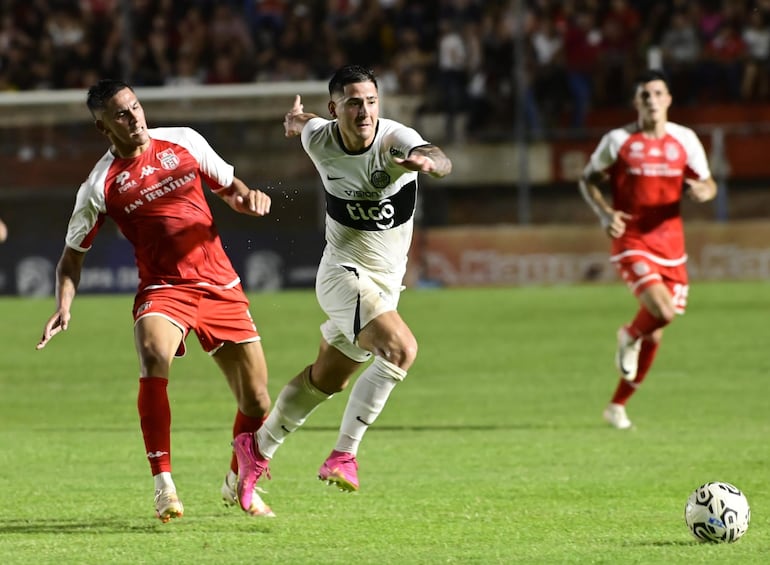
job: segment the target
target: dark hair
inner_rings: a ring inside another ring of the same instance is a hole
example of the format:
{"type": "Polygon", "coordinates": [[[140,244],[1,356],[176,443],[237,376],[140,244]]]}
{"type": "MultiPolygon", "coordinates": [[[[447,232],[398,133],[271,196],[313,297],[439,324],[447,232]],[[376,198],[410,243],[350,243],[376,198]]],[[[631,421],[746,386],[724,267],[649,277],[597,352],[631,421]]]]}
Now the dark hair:
{"type": "Polygon", "coordinates": [[[93,116],[96,117],[96,112],[104,110],[108,101],[120,91],[128,87],[133,93],[133,88],[128,84],[121,80],[117,79],[102,79],[89,88],[86,103],[93,116]]]}
{"type": "Polygon", "coordinates": [[[662,70],[654,69],[649,69],[644,71],[637,76],[634,85],[634,93],[638,88],[638,87],[647,83],[658,80],[663,81],[666,85],[667,88],[669,88],[668,79],[666,74],[662,70]]]}
{"type": "Polygon", "coordinates": [[[337,92],[342,92],[345,86],[348,84],[364,82],[372,82],[377,89],[377,81],[373,71],[365,67],[358,65],[347,65],[337,70],[329,82],[329,92],[330,96],[337,92]]]}

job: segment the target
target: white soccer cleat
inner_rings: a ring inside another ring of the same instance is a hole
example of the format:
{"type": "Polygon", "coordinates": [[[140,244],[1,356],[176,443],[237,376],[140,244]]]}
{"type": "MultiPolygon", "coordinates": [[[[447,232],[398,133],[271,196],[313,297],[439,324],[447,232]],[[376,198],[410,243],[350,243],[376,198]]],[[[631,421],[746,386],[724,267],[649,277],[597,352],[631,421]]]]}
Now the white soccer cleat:
{"type": "Polygon", "coordinates": [[[632,427],[632,423],[627,416],[626,411],[624,406],[619,404],[610,403],[604,411],[603,416],[604,420],[617,429],[624,430],[632,427]]]}
{"type": "Polygon", "coordinates": [[[221,490],[222,500],[226,506],[234,506],[238,504],[236,488],[237,475],[230,470],[225,477],[221,490]]]}
{"type": "Polygon", "coordinates": [[[638,361],[642,342],[641,338],[633,339],[624,326],[617,331],[617,349],[615,361],[622,378],[630,382],[634,381],[637,375],[638,361]]]}
{"type": "Polygon", "coordinates": [[[176,491],[171,488],[164,488],[155,491],[154,502],[157,516],[164,524],[175,518],[182,518],[184,511],[183,506],[177,495],[176,491]]]}
{"type": "MultiPolygon", "coordinates": [[[[232,472],[228,472],[221,488],[221,494],[223,502],[227,506],[234,506],[238,505],[237,492],[237,475],[232,472]]],[[[260,498],[259,493],[265,493],[264,489],[259,488],[255,486],[251,500],[250,507],[247,513],[253,516],[266,517],[275,517],[275,515],[268,505],[260,498]]]]}

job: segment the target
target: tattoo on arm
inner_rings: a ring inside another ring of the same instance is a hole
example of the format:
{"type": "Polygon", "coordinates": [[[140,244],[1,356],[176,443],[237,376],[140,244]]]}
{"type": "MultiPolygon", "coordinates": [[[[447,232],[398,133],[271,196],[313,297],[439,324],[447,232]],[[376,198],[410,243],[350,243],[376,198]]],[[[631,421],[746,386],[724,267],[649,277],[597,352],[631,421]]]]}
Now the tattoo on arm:
{"type": "Polygon", "coordinates": [[[440,148],[434,145],[424,145],[411,150],[413,154],[417,154],[425,156],[433,160],[436,166],[436,173],[442,176],[451,173],[452,165],[451,161],[440,148]]]}

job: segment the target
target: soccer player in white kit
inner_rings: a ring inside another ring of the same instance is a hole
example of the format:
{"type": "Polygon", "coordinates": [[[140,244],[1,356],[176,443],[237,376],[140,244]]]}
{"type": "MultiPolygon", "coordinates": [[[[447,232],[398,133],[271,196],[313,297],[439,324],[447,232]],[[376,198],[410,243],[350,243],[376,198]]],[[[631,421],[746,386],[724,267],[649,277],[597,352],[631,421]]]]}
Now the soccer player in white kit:
{"type": "Polygon", "coordinates": [[[361,365],[374,358],[355,382],[343,415],[336,445],[318,472],[319,478],[346,491],[359,490],[356,454],[366,430],[380,414],[394,386],[404,379],[417,354],[417,340],[397,311],[412,236],[418,172],[439,178],[451,173],[452,163],[440,148],[423,139],[418,132],[395,121],[379,117],[379,98],[376,78],[371,70],[358,66],[344,66],[330,79],[328,108],[332,121],[304,112],[299,95],[284,120],[286,137],[301,136],[302,145],[316,166],[324,186],[326,202],[326,244],[316,277],[317,300],[329,319],[321,325],[322,338],[318,356],[281,390],[267,419],[258,432],[239,434],[234,443],[239,465],[239,491],[250,492],[286,436],[300,427],[319,404],[345,388],[361,365]]]}
{"type": "Polygon", "coordinates": [[[591,157],[579,182],[582,195],[597,215],[603,228],[612,241],[610,260],[638,301],[638,309],[633,319],[617,331],[618,345],[615,362],[620,373],[619,383],[602,417],[616,429],[628,429],[632,426],[625,409],[626,403],[643,382],[653,362],[661,341],[664,327],[685,311],[688,292],[687,258],[680,204],[684,194],[697,203],[714,199],[717,192],[704,149],[695,132],[684,126],[668,121],[668,109],[673,101],[664,74],[651,69],[637,78],[634,96],[637,119],[634,123],[609,131],[601,140],[591,157]],[[612,205],[602,195],[602,188],[612,190],[612,205]]]}

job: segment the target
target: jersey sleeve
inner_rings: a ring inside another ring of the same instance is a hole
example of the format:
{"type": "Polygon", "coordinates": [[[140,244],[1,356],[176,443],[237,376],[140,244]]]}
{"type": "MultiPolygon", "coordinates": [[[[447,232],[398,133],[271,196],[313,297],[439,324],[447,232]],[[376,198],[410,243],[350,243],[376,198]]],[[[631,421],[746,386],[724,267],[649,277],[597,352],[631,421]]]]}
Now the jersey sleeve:
{"type": "Polygon", "coordinates": [[[692,170],[699,180],[705,180],[711,177],[711,173],[704,147],[694,131],[689,130],[687,146],[687,153],[688,157],[687,164],[688,168],[692,170]]]}
{"type": "Polygon", "coordinates": [[[319,137],[323,134],[325,126],[331,121],[320,117],[314,117],[307,121],[301,132],[301,141],[303,148],[306,152],[310,152],[310,148],[319,137]]]}
{"type": "Polygon", "coordinates": [[[584,170],[584,176],[589,177],[592,173],[605,171],[608,168],[616,161],[618,153],[617,146],[613,142],[613,138],[611,133],[607,133],[601,139],[591,156],[584,170]]]}
{"type": "Polygon", "coordinates": [[[201,172],[211,189],[215,192],[232,184],[234,177],[234,167],[219,156],[202,135],[192,128],[184,128],[184,143],[186,147],[199,163],[199,167],[201,172]]]}
{"type": "Polygon", "coordinates": [[[422,146],[429,145],[429,142],[424,139],[417,131],[409,127],[400,125],[388,133],[386,137],[386,147],[390,152],[392,156],[403,158],[407,158],[413,149],[422,146]]]}
{"type": "Polygon", "coordinates": [[[69,221],[65,241],[67,246],[78,251],[84,252],[89,250],[96,235],[106,216],[106,207],[103,187],[104,177],[88,178],[89,179],[81,185],[77,193],[74,208],[69,221]],[[101,178],[102,189],[99,185],[99,178],[101,178]]]}

